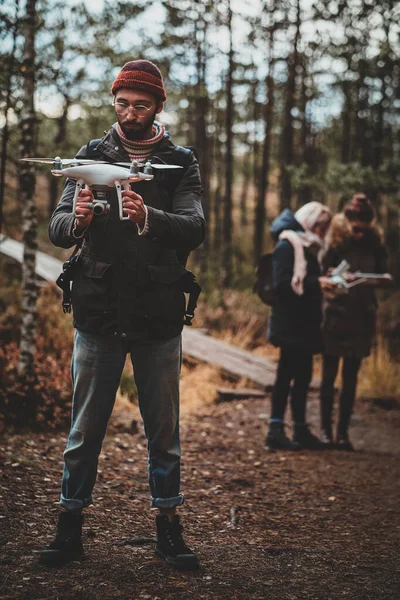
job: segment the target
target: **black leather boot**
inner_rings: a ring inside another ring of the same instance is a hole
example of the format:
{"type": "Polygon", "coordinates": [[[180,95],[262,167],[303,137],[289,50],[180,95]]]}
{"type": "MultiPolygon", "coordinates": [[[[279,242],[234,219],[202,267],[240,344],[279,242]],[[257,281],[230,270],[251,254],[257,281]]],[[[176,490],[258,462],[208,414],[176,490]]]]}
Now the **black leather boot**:
{"type": "Polygon", "coordinates": [[[176,515],[173,522],[169,521],[166,515],[159,515],[156,517],[157,537],[157,543],[155,551],[157,555],[163,558],[168,564],[181,569],[196,569],[199,565],[196,554],[186,545],[182,537],[182,532],[183,528],[180,522],[180,517],[176,515]]]}
{"type": "Polygon", "coordinates": [[[321,442],[322,441],[310,432],[308,424],[295,424],[294,433],[294,441],[299,444],[300,449],[319,450],[324,449],[325,445],[321,442]]]}
{"type": "Polygon", "coordinates": [[[347,431],[343,431],[339,430],[337,435],[336,444],[336,449],[344,451],[348,451],[351,452],[355,451],[354,447],[349,438],[348,433],[347,431]]]}
{"type": "Polygon", "coordinates": [[[322,429],[321,432],[320,440],[323,445],[325,449],[333,449],[334,447],[334,443],[331,429],[322,429]]]}
{"type": "Polygon", "coordinates": [[[333,442],[332,423],[333,401],[333,394],[325,392],[321,390],[320,406],[321,426],[321,441],[324,445],[325,448],[333,448],[334,444],[333,442]]]}
{"type": "Polygon", "coordinates": [[[284,424],[281,422],[272,422],[269,426],[269,430],[265,442],[265,446],[272,450],[276,449],[291,450],[297,450],[300,448],[299,444],[290,440],[286,435],[284,428],[284,424]]]}
{"type": "Polygon", "coordinates": [[[83,515],[70,512],[60,512],[57,527],[56,536],[54,540],[41,554],[39,560],[39,564],[50,567],[54,567],[61,566],[71,561],[84,557],[84,552],[81,539],[83,519],[83,515]]]}

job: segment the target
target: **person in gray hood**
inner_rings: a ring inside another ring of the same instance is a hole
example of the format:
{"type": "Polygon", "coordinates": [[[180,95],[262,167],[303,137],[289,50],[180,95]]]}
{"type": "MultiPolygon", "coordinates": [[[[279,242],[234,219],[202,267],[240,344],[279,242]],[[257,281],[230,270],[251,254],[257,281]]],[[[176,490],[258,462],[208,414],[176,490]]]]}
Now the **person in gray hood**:
{"type": "Polygon", "coordinates": [[[272,408],[268,434],[265,443],[268,449],[318,449],[322,447],[320,441],[311,432],[306,422],[306,407],[307,393],[312,374],[313,354],[322,352],[322,336],[321,332],[322,310],[321,284],[327,284],[327,278],[322,278],[319,259],[323,250],[323,241],[331,220],[330,209],[318,202],[310,202],[302,207],[294,214],[287,208],[271,225],[271,235],[277,242],[272,255],[273,302],[268,331],[268,339],[274,345],[280,348],[280,355],[275,383],[272,395],[272,408]],[[292,381],[291,406],[294,429],[294,437],[291,441],[284,431],[284,417],[292,381]]]}

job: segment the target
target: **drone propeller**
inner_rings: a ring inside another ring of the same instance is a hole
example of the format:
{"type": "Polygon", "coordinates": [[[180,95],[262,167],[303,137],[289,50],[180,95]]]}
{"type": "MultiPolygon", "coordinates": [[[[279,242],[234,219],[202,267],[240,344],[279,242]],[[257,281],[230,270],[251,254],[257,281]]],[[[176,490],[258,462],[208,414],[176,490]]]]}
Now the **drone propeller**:
{"type": "MultiPolygon", "coordinates": [[[[160,164],[137,162],[137,166],[140,167],[145,167],[147,166],[156,169],[178,169],[183,168],[182,166],[166,164],[160,164]]],[[[122,166],[130,167],[132,164],[132,162],[115,162],[117,163],[112,163],[117,165],[122,166]]]]}
{"type": "Polygon", "coordinates": [[[44,164],[52,164],[57,163],[63,165],[61,166],[68,165],[72,165],[95,164],[105,164],[105,161],[100,161],[89,159],[80,159],[76,158],[70,159],[61,159],[58,157],[54,158],[24,158],[20,161],[39,163],[44,164]]]}

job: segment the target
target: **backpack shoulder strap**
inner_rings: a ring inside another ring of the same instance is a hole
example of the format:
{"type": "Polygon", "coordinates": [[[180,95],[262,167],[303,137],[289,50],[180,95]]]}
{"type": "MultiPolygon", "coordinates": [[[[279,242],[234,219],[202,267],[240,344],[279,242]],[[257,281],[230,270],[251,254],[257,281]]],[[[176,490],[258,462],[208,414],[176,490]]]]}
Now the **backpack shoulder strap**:
{"type": "Polygon", "coordinates": [[[173,150],[171,154],[171,164],[177,164],[182,167],[187,168],[194,155],[196,158],[196,151],[194,147],[185,147],[177,145],[173,150]]]}
{"type": "Polygon", "coordinates": [[[98,155],[97,147],[98,145],[102,140],[102,138],[98,138],[100,139],[93,139],[88,142],[86,148],[86,157],[89,158],[96,158],[98,155]]]}
{"type": "Polygon", "coordinates": [[[172,197],[176,189],[185,173],[185,172],[192,160],[194,155],[194,151],[190,148],[176,145],[170,154],[169,164],[175,164],[184,168],[173,172],[169,172],[166,178],[166,186],[168,190],[169,195],[172,197]]]}

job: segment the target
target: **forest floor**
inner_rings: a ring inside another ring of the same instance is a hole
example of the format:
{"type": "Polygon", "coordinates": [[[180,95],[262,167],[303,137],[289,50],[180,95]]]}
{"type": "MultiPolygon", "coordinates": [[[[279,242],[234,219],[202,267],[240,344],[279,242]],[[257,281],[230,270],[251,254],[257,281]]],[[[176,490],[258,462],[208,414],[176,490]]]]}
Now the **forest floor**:
{"type": "MultiPolygon", "coordinates": [[[[399,537],[400,406],[394,404],[369,400],[359,401],[351,433],[356,449],[354,453],[335,451],[266,452],[263,445],[270,403],[257,399],[209,405],[192,411],[182,411],[182,489],[187,501],[181,511],[186,540],[198,553],[201,565],[196,572],[181,572],[170,568],[154,555],[154,513],[149,510],[146,468],[146,444],[141,424],[129,434],[111,427],[103,447],[93,506],[87,510],[84,528],[86,560],[48,571],[37,564],[39,553],[52,539],[58,512],[57,503],[65,433],[7,435],[0,440],[1,486],[0,597],[4,600],[109,600],[120,599],[181,600],[192,599],[334,600],[338,599],[387,600],[400,598],[399,537]],[[147,538],[147,543],[137,544],[139,538],[147,538]]],[[[318,412],[317,396],[312,394],[309,403],[309,421],[317,432],[318,412]]]]}

